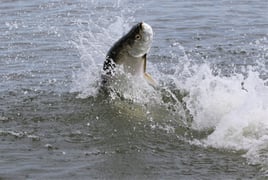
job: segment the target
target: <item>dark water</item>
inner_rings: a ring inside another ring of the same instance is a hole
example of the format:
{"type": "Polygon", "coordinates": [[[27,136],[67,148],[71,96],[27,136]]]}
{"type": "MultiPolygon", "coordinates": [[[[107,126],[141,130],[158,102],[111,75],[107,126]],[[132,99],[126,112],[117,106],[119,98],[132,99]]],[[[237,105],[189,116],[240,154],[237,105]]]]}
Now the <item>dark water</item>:
{"type": "Polygon", "coordinates": [[[265,0],[249,1],[173,1],[104,1],[84,0],[74,1],[24,1],[15,0],[0,2],[0,165],[0,179],[266,179],[268,171],[268,90],[267,84],[268,70],[268,4],[265,0]],[[148,57],[148,70],[159,82],[160,88],[155,90],[144,83],[131,85],[121,91],[121,98],[114,94],[108,97],[97,93],[101,67],[106,53],[113,43],[133,25],[143,20],[151,25],[155,33],[153,45],[148,57]]]}

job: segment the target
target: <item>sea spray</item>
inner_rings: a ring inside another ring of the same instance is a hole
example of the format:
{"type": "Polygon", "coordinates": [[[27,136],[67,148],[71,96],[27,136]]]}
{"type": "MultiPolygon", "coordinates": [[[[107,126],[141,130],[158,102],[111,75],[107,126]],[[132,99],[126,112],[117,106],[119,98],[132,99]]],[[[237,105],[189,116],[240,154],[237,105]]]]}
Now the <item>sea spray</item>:
{"type": "Polygon", "coordinates": [[[194,74],[186,80],[186,83],[181,88],[186,89],[190,94],[184,98],[193,120],[191,128],[196,131],[206,131],[210,132],[207,136],[201,139],[195,138],[191,142],[198,145],[208,146],[220,149],[231,150],[242,150],[246,151],[245,157],[248,159],[249,163],[256,164],[262,164],[263,167],[267,167],[268,163],[268,148],[267,144],[268,130],[268,87],[266,84],[266,80],[262,79],[260,73],[252,69],[257,69],[255,68],[248,68],[246,78],[244,75],[237,73],[228,77],[219,75],[215,76],[210,65],[206,64],[202,64],[194,74]]]}
{"type": "MultiPolygon", "coordinates": [[[[268,110],[267,75],[267,38],[263,38],[250,43],[253,50],[249,49],[243,50],[242,56],[246,55],[255,57],[254,61],[249,64],[245,61],[238,58],[236,62],[245,62],[244,64],[228,63],[226,59],[221,59],[223,49],[219,49],[221,56],[217,57],[213,56],[213,60],[209,59],[207,54],[202,58],[198,59],[198,52],[188,51],[178,42],[173,43],[169,48],[176,49],[183,53],[179,55],[175,52],[162,50],[159,54],[153,47],[153,56],[149,56],[154,62],[149,70],[156,79],[160,82],[162,93],[148,86],[139,80],[141,84],[134,84],[138,80],[126,76],[128,82],[128,86],[118,88],[123,98],[142,104],[153,104],[166,109],[157,112],[156,106],[147,111],[152,119],[148,118],[152,123],[152,129],[159,117],[169,119],[173,122],[181,121],[186,122],[185,119],[190,118],[184,131],[189,133],[206,131],[205,135],[201,138],[194,135],[186,141],[205,147],[210,147],[227,150],[242,150],[246,152],[242,155],[247,158],[249,163],[256,164],[261,164],[264,170],[267,171],[268,161],[267,140],[268,133],[267,114],[268,110]],[[218,64],[212,64],[216,62],[226,62],[222,66],[228,70],[225,72],[221,69],[215,69],[218,64]],[[181,98],[175,93],[176,89],[186,92],[181,98]],[[184,116],[185,112],[184,107],[191,116],[184,116]],[[161,114],[156,114],[160,112],[164,112],[161,114]],[[192,55],[189,59],[189,54],[192,55]]],[[[114,14],[113,18],[105,20],[100,16],[98,21],[90,21],[86,23],[85,31],[75,33],[76,40],[74,42],[79,52],[82,66],[81,71],[75,73],[74,80],[72,87],[72,92],[78,92],[80,98],[86,98],[90,96],[96,96],[99,86],[102,64],[105,58],[106,53],[110,47],[134,22],[133,13],[130,14],[131,19],[126,19],[128,12],[119,11],[114,14]]],[[[172,133],[179,133],[174,125],[172,127],[172,133]]],[[[164,120],[164,126],[169,126],[168,122],[164,120]]],[[[237,52],[230,55],[233,59],[237,52]]],[[[180,138],[184,136],[183,134],[177,134],[180,138]]],[[[116,93],[112,98],[118,98],[116,93]]],[[[212,51],[213,47],[207,48],[212,51]]],[[[84,27],[84,22],[80,24],[84,27]]]]}
{"type": "MultiPolygon", "coordinates": [[[[105,59],[106,54],[112,44],[124,34],[135,20],[132,15],[128,16],[138,9],[136,6],[134,6],[125,10],[121,9],[122,3],[120,6],[121,1],[118,1],[114,4],[110,4],[115,10],[111,12],[108,5],[97,11],[99,14],[97,21],[93,21],[94,18],[90,18],[86,21],[80,22],[79,20],[75,23],[82,28],[79,32],[74,32],[73,39],[73,43],[79,53],[81,61],[81,69],[77,72],[73,72],[73,84],[71,88],[71,92],[79,92],[78,97],[81,98],[86,98],[90,96],[96,96],[98,92],[101,79],[100,80],[102,66],[105,59]],[[111,13],[111,18],[107,19],[106,15],[103,15],[109,10],[110,15],[111,13]]],[[[92,5],[97,9],[103,6],[97,2],[91,1],[92,5]]],[[[97,16],[93,13],[88,16],[97,16]]]]}

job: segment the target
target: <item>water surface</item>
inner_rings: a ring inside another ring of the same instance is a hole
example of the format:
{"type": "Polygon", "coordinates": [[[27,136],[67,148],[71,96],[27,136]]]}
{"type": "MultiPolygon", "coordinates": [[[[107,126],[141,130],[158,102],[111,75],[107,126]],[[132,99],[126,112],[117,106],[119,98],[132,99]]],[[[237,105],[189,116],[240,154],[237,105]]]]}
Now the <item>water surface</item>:
{"type": "Polygon", "coordinates": [[[107,1],[81,0],[77,1],[47,0],[14,1],[1,1],[0,8],[0,118],[0,178],[7,179],[187,179],[266,179],[268,170],[268,113],[268,89],[267,85],[268,47],[267,33],[268,25],[268,5],[265,0],[249,1],[173,1],[107,1]],[[106,96],[98,92],[98,85],[103,61],[107,52],[114,42],[129,30],[131,26],[140,21],[144,21],[151,25],[155,33],[152,48],[148,55],[148,71],[160,84],[160,89],[154,89],[141,80],[137,83],[133,83],[134,79],[130,78],[127,86],[118,90],[120,97],[116,93],[106,96]]]}

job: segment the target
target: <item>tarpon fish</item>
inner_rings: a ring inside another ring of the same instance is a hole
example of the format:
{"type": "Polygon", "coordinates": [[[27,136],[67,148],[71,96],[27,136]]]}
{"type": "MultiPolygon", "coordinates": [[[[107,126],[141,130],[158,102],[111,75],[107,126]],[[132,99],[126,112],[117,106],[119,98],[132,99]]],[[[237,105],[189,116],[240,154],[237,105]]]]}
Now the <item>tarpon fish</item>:
{"type": "Polygon", "coordinates": [[[145,78],[150,85],[155,86],[157,85],[156,81],[146,72],[146,66],[147,54],[149,51],[152,43],[153,35],[153,31],[150,25],[143,22],[141,22],[132,27],[132,29],[115,43],[108,52],[106,58],[104,62],[103,69],[105,74],[104,82],[106,82],[115,72],[117,65],[123,65],[124,72],[132,74],[134,76],[141,76],[145,78]]]}

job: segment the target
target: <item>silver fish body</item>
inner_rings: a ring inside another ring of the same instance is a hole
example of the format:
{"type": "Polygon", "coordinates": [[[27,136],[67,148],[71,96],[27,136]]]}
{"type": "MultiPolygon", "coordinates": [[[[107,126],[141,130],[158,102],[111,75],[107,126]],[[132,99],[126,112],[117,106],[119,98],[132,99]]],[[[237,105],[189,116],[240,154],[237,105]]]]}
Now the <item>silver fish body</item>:
{"type": "Polygon", "coordinates": [[[153,31],[150,25],[143,22],[141,22],[132,27],[130,31],[117,41],[111,48],[108,52],[104,63],[103,68],[105,75],[105,77],[113,75],[117,65],[123,65],[124,72],[137,76],[143,76],[148,82],[150,84],[154,86],[157,84],[146,71],[146,57],[151,47],[152,42],[153,38],[153,31]]]}

